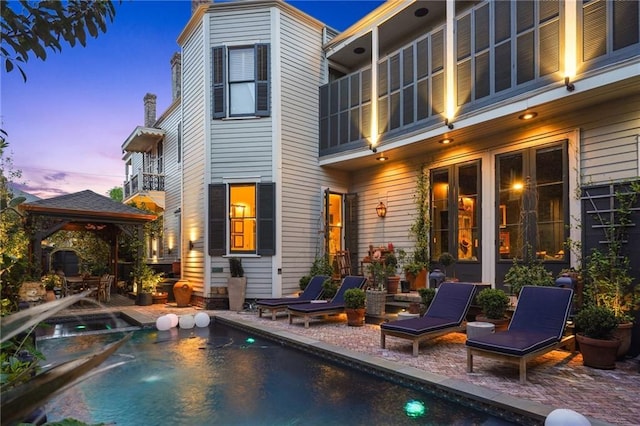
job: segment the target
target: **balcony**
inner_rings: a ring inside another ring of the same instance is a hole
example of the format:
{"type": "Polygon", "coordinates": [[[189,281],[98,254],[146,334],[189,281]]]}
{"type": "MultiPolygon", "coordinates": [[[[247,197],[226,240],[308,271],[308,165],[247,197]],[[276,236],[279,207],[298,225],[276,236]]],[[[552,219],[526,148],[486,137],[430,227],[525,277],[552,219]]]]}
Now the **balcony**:
{"type": "Polygon", "coordinates": [[[124,203],[134,203],[140,207],[143,207],[157,213],[163,211],[165,206],[164,178],[164,174],[148,173],[139,172],[123,184],[124,203]]]}

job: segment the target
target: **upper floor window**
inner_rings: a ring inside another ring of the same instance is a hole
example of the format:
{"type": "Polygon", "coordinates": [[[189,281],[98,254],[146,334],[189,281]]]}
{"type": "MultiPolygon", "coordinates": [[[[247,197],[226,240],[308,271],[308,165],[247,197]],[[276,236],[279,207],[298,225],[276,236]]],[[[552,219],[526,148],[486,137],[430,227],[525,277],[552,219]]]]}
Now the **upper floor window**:
{"type": "Polygon", "coordinates": [[[270,112],[269,50],[269,44],[257,44],[252,46],[232,47],[221,46],[212,48],[212,72],[213,90],[212,104],[213,118],[219,118],[249,116],[268,116],[270,112]]]}
{"type": "Polygon", "coordinates": [[[164,172],[163,168],[164,152],[163,143],[164,142],[160,141],[157,146],[157,172],[160,173],[160,174],[164,172]]]}
{"type": "Polygon", "coordinates": [[[181,121],[179,124],[178,122],[177,135],[177,162],[179,163],[181,162],[182,152],[182,126],[181,121]]]}

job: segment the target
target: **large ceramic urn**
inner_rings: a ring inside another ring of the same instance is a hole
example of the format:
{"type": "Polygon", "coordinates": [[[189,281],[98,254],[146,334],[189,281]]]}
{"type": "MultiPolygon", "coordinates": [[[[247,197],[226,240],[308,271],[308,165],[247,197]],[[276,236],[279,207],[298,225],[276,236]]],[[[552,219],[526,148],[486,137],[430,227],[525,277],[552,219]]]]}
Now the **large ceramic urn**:
{"type": "Polygon", "coordinates": [[[178,280],[174,285],[173,290],[176,302],[178,307],[186,307],[190,305],[191,296],[193,291],[191,284],[186,280],[178,280]]]}

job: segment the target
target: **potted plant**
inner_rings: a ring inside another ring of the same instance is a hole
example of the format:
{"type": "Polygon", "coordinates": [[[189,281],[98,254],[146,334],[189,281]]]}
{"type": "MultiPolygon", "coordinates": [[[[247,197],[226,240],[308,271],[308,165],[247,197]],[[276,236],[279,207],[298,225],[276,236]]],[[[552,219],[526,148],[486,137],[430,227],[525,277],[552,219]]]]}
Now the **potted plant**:
{"type": "Polygon", "coordinates": [[[398,253],[398,259],[400,266],[400,268],[404,273],[406,279],[409,283],[409,289],[415,290],[420,288],[424,288],[424,286],[417,286],[415,282],[422,283],[426,283],[426,277],[427,273],[425,263],[416,260],[414,255],[408,256],[405,250],[399,248],[398,253]]]}
{"type": "Polygon", "coordinates": [[[422,301],[423,306],[424,304],[424,313],[428,309],[435,296],[436,292],[436,289],[432,288],[422,288],[418,289],[418,291],[422,301]]]}
{"type": "Polygon", "coordinates": [[[482,311],[482,314],[476,316],[476,320],[482,322],[489,322],[495,324],[495,331],[504,330],[508,327],[509,319],[505,316],[510,303],[510,299],[503,290],[494,288],[485,288],[477,295],[476,300],[482,311]]]}
{"type": "Polygon", "coordinates": [[[62,285],[62,278],[58,275],[54,273],[49,273],[42,276],[41,280],[46,291],[46,300],[51,301],[56,299],[55,290],[56,288],[60,289],[62,285]]]}
{"type": "Polygon", "coordinates": [[[359,288],[352,288],[345,291],[344,295],[345,305],[345,311],[347,315],[348,325],[351,326],[360,326],[364,325],[365,319],[365,302],[366,296],[365,291],[359,288]]]}
{"type": "Polygon", "coordinates": [[[334,297],[337,292],[340,281],[338,280],[334,280],[331,276],[323,282],[322,287],[323,288],[322,295],[323,299],[330,300],[334,297]]]}
{"type": "Polygon", "coordinates": [[[230,272],[230,276],[227,283],[229,300],[229,309],[237,312],[242,310],[244,305],[246,289],[246,278],[244,275],[244,271],[241,258],[233,257],[229,258],[230,272]]]}
{"type": "Polygon", "coordinates": [[[618,351],[621,341],[613,336],[613,332],[618,325],[618,321],[613,310],[605,306],[590,305],[583,308],[574,318],[577,334],[576,338],[583,357],[583,365],[600,369],[614,369],[618,351]]]}
{"type": "Polygon", "coordinates": [[[153,293],[155,293],[157,285],[163,280],[163,273],[157,273],[149,266],[145,263],[141,263],[140,267],[134,271],[134,278],[140,285],[141,291],[137,296],[137,303],[142,306],[147,306],[153,304],[153,293]]]}
{"type": "Polygon", "coordinates": [[[443,266],[445,276],[445,280],[446,280],[450,281],[455,280],[455,271],[453,271],[453,276],[446,279],[447,275],[447,268],[455,264],[456,260],[452,254],[448,252],[444,252],[439,256],[438,261],[438,263],[443,266]]]}
{"type": "MultiPolygon", "coordinates": [[[[400,277],[397,273],[398,269],[398,259],[394,251],[389,251],[385,256],[384,260],[385,272],[385,279],[386,283],[387,293],[392,294],[398,293],[400,277]]],[[[390,243],[388,247],[393,247],[390,243]]]]}

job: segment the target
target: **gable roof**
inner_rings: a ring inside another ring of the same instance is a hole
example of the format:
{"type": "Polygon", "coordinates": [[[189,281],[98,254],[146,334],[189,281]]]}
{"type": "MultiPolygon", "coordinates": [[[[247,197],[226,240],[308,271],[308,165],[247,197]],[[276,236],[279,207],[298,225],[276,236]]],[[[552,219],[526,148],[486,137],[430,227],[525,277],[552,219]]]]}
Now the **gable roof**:
{"type": "Polygon", "coordinates": [[[100,195],[90,190],[85,190],[79,192],[60,196],[21,204],[19,208],[28,213],[38,214],[50,216],[60,216],[71,217],[81,221],[84,217],[87,221],[104,220],[108,221],[143,222],[150,221],[156,219],[156,215],[122,203],[105,196],[100,195]]]}

